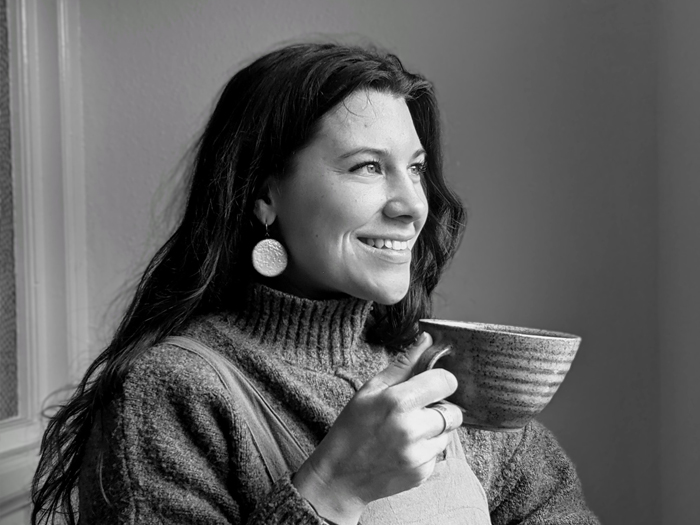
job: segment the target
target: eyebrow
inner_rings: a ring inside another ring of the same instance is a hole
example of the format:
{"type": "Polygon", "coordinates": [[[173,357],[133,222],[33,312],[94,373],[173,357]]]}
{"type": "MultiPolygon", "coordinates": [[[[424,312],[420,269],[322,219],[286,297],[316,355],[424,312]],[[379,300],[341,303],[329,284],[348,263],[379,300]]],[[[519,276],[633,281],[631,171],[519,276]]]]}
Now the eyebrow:
{"type": "MultiPolygon", "coordinates": [[[[389,156],[389,152],[385,149],[366,147],[360,147],[349,151],[339,156],[339,160],[343,160],[361,153],[365,153],[372,154],[376,156],[384,157],[389,156]]],[[[417,150],[412,157],[414,159],[427,152],[422,148],[417,150]]]]}

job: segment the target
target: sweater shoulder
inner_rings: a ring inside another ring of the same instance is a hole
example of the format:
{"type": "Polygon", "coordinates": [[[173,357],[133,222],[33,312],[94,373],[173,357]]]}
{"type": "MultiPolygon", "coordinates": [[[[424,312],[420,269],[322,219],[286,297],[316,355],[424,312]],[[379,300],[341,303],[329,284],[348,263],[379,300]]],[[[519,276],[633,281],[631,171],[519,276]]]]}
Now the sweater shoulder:
{"type": "Polygon", "coordinates": [[[557,440],[548,428],[537,420],[533,420],[522,429],[512,432],[499,432],[471,429],[464,427],[459,427],[460,437],[464,445],[472,448],[476,459],[488,457],[490,462],[496,462],[507,463],[513,460],[515,455],[526,448],[533,442],[544,443],[549,446],[558,447],[557,440]]]}
{"type": "Polygon", "coordinates": [[[488,493],[505,491],[516,482],[521,472],[526,465],[536,468],[536,463],[553,453],[561,452],[558,442],[551,432],[540,422],[533,420],[523,429],[513,432],[498,432],[470,429],[463,427],[459,428],[460,436],[468,461],[488,493]]]}
{"type": "Polygon", "coordinates": [[[184,400],[204,397],[209,399],[222,401],[226,399],[226,389],[212,365],[200,356],[171,344],[164,343],[156,345],[148,349],[135,360],[132,364],[124,380],[124,394],[127,399],[135,395],[156,396],[165,396],[169,398],[179,398],[184,400]]]}
{"type": "Polygon", "coordinates": [[[540,422],[533,420],[521,431],[510,433],[464,430],[461,434],[468,460],[487,493],[494,523],[508,523],[528,517],[527,523],[572,523],[581,524],[598,523],[592,512],[587,508],[580,483],[574,465],[550,430],[540,422]]]}

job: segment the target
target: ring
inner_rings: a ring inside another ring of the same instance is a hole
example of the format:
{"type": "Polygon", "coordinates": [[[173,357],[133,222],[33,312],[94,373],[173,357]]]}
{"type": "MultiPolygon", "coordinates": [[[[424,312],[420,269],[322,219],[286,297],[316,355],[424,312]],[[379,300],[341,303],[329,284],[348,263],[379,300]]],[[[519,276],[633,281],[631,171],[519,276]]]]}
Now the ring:
{"type": "Polygon", "coordinates": [[[451,425],[453,423],[452,418],[448,409],[445,405],[438,403],[428,407],[438,412],[442,417],[444,422],[444,426],[438,436],[446,432],[447,430],[452,428],[451,425]]]}

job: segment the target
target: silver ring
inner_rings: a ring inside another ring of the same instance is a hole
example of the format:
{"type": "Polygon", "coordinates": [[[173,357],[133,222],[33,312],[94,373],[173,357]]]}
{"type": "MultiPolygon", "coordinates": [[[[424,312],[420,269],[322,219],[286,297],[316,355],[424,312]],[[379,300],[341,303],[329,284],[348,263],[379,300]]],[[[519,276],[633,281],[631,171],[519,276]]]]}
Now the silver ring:
{"type": "Polygon", "coordinates": [[[438,435],[438,436],[444,433],[449,429],[451,430],[453,421],[449,411],[447,407],[442,404],[438,403],[428,407],[438,412],[442,417],[444,422],[444,426],[442,430],[438,435]]]}

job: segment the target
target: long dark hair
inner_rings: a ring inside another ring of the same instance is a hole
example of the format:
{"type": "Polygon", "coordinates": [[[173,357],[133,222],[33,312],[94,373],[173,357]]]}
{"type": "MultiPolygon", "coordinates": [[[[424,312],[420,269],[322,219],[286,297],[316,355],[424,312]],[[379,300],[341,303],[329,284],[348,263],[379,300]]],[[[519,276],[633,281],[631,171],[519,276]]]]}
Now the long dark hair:
{"type": "Polygon", "coordinates": [[[260,225],[253,217],[253,206],[268,176],[284,177],[293,154],[310,142],[318,128],[321,117],[357,90],[376,90],[404,97],[427,156],[425,183],[430,215],[413,251],[411,284],[407,296],[397,304],[388,306],[377,305],[368,338],[397,350],[415,337],[418,318],[430,316],[430,295],[459,243],[465,220],[464,208],[443,180],[439,114],[432,84],[420,75],[407,72],[396,56],[371,49],[330,43],[295,44],[264,55],[234,75],[226,85],[198,143],[189,174],[189,192],[185,210],[178,227],[149,263],[138,285],[133,298],[109,346],[93,361],[70,401],[51,418],[42,441],[40,462],[33,482],[32,524],[52,521],[57,514],[74,525],[76,512],[74,500],[84,450],[97,414],[118,394],[130,366],[145,350],[182,327],[196,315],[237,307],[244,287],[256,278],[250,262],[251,247],[261,238],[260,225]]]}

